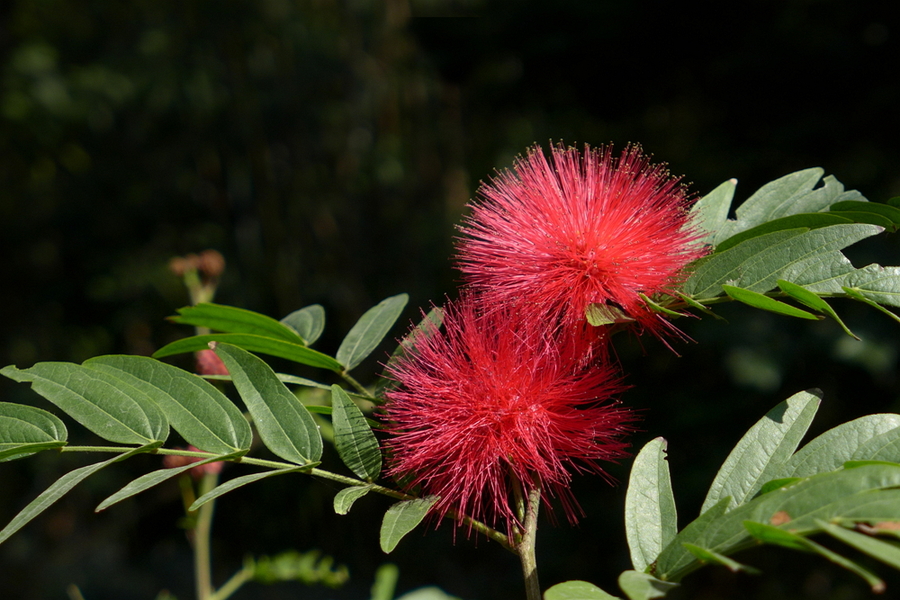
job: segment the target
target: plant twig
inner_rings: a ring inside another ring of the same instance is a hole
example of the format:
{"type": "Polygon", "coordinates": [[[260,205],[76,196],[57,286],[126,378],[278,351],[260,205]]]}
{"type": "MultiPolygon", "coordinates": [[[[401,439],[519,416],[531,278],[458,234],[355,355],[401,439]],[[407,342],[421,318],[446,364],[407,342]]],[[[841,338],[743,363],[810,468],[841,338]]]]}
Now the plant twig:
{"type": "Polygon", "coordinates": [[[528,494],[523,535],[517,547],[522,566],[527,600],[541,600],[541,591],[538,576],[536,560],[536,544],[537,520],[541,497],[541,489],[535,480],[535,485],[528,494]]]}
{"type": "MultiPolygon", "coordinates": [[[[211,574],[210,539],[215,501],[209,501],[199,508],[196,522],[193,532],[193,541],[195,576],[197,600],[213,600],[213,590],[211,574]]],[[[218,473],[205,473],[201,480],[199,495],[203,495],[215,488],[218,480],[218,473]]]]}

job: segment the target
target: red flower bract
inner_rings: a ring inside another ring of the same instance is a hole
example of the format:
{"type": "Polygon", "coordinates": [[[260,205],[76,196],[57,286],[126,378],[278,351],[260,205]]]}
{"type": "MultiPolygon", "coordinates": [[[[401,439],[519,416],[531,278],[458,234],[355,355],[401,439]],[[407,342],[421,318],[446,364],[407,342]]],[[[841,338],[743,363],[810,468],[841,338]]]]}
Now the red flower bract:
{"type": "Polygon", "coordinates": [[[673,292],[681,280],[683,267],[706,253],[690,225],[688,210],[690,201],[678,179],[670,176],[664,165],[652,165],[637,146],[628,146],[617,159],[608,147],[577,149],[556,145],[549,160],[536,145],[516,161],[513,172],[507,171],[479,190],[483,200],[471,203],[472,212],[461,228],[462,237],[458,247],[458,266],[473,289],[485,296],[488,303],[514,303],[530,311],[543,311],[559,318],[568,326],[585,321],[585,311],[591,303],[608,304],[656,334],[669,323],[652,311],[640,297],[673,292]]]}
{"type": "Polygon", "coordinates": [[[576,505],[568,489],[572,471],[591,470],[603,474],[597,460],[613,460],[626,456],[623,436],[631,430],[632,413],[608,400],[622,388],[612,365],[584,367],[585,341],[548,329],[535,319],[515,319],[501,310],[482,314],[470,297],[445,308],[442,330],[432,325],[416,337],[412,350],[386,370],[400,385],[388,394],[384,410],[391,438],[387,443],[391,464],[389,473],[412,488],[419,486],[423,495],[440,496],[434,509],[439,516],[451,510],[496,525],[503,522],[510,532],[519,525],[513,508],[514,486],[520,485],[525,495],[538,484],[543,494],[560,498],[570,520],[575,521],[576,505]]]}

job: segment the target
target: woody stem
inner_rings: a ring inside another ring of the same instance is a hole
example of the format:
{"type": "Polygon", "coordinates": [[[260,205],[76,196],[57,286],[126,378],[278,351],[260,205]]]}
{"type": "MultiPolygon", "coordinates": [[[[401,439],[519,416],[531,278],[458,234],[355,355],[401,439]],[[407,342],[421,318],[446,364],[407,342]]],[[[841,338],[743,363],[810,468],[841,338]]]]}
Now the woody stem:
{"type": "Polygon", "coordinates": [[[541,592],[537,570],[535,549],[536,545],[537,519],[540,505],[541,493],[539,482],[535,481],[535,485],[529,490],[525,510],[524,529],[517,546],[518,553],[522,564],[527,600],[541,600],[541,592]]]}

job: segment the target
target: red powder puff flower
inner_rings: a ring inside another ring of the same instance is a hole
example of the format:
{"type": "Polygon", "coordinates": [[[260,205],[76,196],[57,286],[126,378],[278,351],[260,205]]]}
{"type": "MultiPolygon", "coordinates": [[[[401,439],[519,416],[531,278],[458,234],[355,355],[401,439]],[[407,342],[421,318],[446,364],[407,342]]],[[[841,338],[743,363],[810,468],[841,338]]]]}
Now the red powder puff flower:
{"type": "Polygon", "coordinates": [[[386,442],[391,460],[389,474],[427,495],[440,496],[433,509],[441,517],[452,510],[495,526],[503,522],[510,533],[521,525],[512,504],[517,484],[525,496],[538,485],[544,497],[559,497],[570,521],[575,521],[578,508],[569,490],[571,471],[591,471],[604,474],[596,460],[612,461],[627,456],[623,435],[631,431],[632,413],[608,400],[623,388],[611,363],[587,368],[581,360],[588,342],[557,331],[550,333],[542,323],[532,318],[515,319],[500,309],[480,315],[471,297],[446,307],[441,331],[432,325],[425,335],[417,336],[411,351],[387,369],[389,376],[401,385],[388,393],[384,410],[391,438],[386,442]]]}
{"type": "Polygon", "coordinates": [[[555,145],[549,161],[537,145],[516,161],[512,172],[506,171],[478,191],[484,200],[471,203],[472,212],[460,229],[463,236],[458,245],[458,266],[473,289],[485,296],[488,303],[516,303],[530,311],[545,311],[569,326],[584,322],[589,304],[609,305],[614,314],[633,320],[657,335],[669,322],[652,311],[638,295],[672,294],[682,279],[684,266],[705,254],[687,213],[690,201],[678,179],[670,176],[664,165],[652,165],[638,146],[628,146],[617,159],[608,147],[578,149],[555,145]]]}

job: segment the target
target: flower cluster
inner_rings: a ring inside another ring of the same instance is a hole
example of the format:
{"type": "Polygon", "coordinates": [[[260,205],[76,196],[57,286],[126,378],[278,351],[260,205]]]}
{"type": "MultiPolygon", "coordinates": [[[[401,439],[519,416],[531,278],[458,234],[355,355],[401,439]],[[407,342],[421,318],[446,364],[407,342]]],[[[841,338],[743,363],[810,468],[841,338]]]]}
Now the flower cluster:
{"type": "Polygon", "coordinates": [[[390,475],[425,494],[439,496],[434,513],[471,517],[516,533],[523,527],[522,499],[535,490],[560,500],[569,519],[575,521],[578,508],[568,489],[572,471],[604,472],[598,463],[626,456],[625,435],[633,429],[634,414],[613,400],[624,387],[606,348],[609,338],[604,328],[587,325],[586,314],[593,304],[635,327],[661,336],[669,322],[647,304],[646,299],[676,292],[688,264],[705,254],[688,216],[690,200],[684,188],[661,165],[652,165],[638,147],[630,146],[616,158],[608,148],[578,150],[555,145],[548,160],[537,146],[481,190],[461,230],[457,262],[468,283],[460,299],[445,306],[442,327],[427,324],[400,359],[388,365],[387,374],[400,385],[388,393],[384,411],[391,437],[387,444],[391,460],[390,475]]]}
{"type": "Polygon", "coordinates": [[[470,297],[445,309],[442,332],[433,325],[420,336],[413,356],[388,367],[389,376],[404,384],[390,394],[386,407],[393,438],[387,443],[393,458],[392,473],[399,476],[410,474],[415,485],[440,498],[434,509],[441,515],[453,511],[495,524],[500,520],[512,525],[517,518],[510,505],[518,485],[524,495],[535,485],[562,500],[568,517],[574,521],[575,506],[568,492],[570,469],[603,472],[595,461],[624,458],[626,445],[620,437],[629,430],[632,413],[607,401],[622,388],[614,368],[606,364],[587,369],[579,359],[590,342],[583,336],[572,336],[560,331],[550,336],[540,322],[498,310],[482,314],[470,297]]]}
{"type": "Polygon", "coordinates": [[[663,165],[652,165],[637,146],[630,146],[615,158],[610,148],[588,149],[583,153],[556,145],[549,161],[537,146],[516,162],[515,171],[502,173],[493,183],[480,189],[484,201],[472,204],[472,213],[461,229],[463,236],[459,245],[459,266],[472,288],[482,294],[489,305],[515,304],[526,310],[560,318],[568,327],[584,321],[586,311],[591,304],[608,305],[620,310],[624,316],[657,334],[667,322],[639,297],[670,293],[680,284],[684,266],[705,254],[688,222],[688,195],[677,179],[670,177],[663,165]]]}

